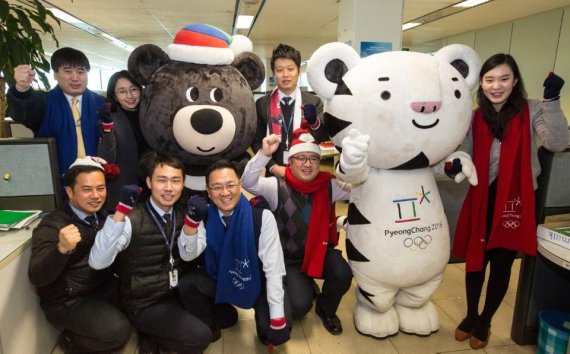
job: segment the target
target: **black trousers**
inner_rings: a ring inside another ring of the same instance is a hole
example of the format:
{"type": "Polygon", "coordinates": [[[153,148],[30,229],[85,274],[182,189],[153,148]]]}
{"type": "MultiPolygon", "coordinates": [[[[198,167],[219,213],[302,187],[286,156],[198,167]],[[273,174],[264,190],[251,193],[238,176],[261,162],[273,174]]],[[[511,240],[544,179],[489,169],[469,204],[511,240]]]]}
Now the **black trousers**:
{"type": "MultiPolygon", "coordinates": [[[[350,288],[352,277],[352,272],[347,262],[342,256],[341,251],[328,246],[324,263],[323,276],[324,282],[320,294],[317,299],[317,305],[322,309],[325,314],[330,315],[335,314],[343,296],[350,288]]],[[[302,260],[285,258],[286,274],[285,282],[289,299],[292,309],[293,319],[300,319],[304,316],[311,310],[313,303],[314,282],[313,279],[301,271],[302,264],[302,260]]]]}
{"type": "Polygon", "coordinates": [[[74,352],[100,352],[120,349],[127,341],[130,335],[131,327],[128,320],[118,307],[117,287],[111,286],[103,292],[86,297],[75,299],[65,303],[43,306],[46,317],[50,323],[63,332],[64,336],[69,340],[68,346],[72,347],[74,352]]]}
{"type": "Polygon", "coordinates": [[[151,337],[157,341],[161,349],[181,353],[201,353],[206,349],[212,340],[212,333],[209,327],[205,323],[189,312],[185,310],[178,297],[178,292],[174,291],[160,302],[149,306],[133,314],[129,314],[129,318],[134,327],[140,332],[151,337]]]}
{"type": "MultiPolygon", "coordinates": [[[[180,282],[179,286],[180,296],[186,308],[212,327],[217,326],[216,319],[216,308],[215,304],[216,288],[216,282],[207,275],[204,268],[199,268],[191,273],[180,282]]],[[[261,291],[258,299],[254,306],[256,324],[258,335],[266,336],[269,329],[270,321],[269,305],[267,301],[266,283],[264,277],[262,277],[261,291]]],[[[288,302],[286,292],[284,305],[285,317],[287,321],[287,326],[290,330],[292,325],[291,307],[288,302]]]]}

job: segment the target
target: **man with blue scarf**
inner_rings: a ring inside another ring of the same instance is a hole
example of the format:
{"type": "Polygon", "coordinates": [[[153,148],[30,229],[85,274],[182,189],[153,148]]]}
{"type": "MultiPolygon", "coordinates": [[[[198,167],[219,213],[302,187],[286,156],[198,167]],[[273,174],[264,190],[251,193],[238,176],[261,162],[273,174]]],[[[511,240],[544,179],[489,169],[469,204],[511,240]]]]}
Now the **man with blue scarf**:
{"type": "Polygon", "coordinates": [[[230,161],[220,160],[209,167],[206,173],[206,184],[211,203],[208,207],[205,198],[194,196],[188,201],[188,213],[185,219],[184,233],[188,242],[181,256],[184,260],[190,261],[205,252],[205,268],[200,268],[180,281],[179,290],[191,312],[212,327],[216,327],[215,312],[215,303],[228,303],[245,309],[254,308],[258,335],[261,342],[265,344],[281,345],[290,339],[291,311],[287,303],[283,286],[283,278],[285,271],[284,261],[275,219],[269,210],[252,206],[245,196],[241,194],[241,184],[236,167],[230,161]]]}
{"type": "Polygon", "coordinates": [[[32,89],[31,85],[35,78],[35,71],[27,64],[18,65],[14,70],[14,79],[16,84],[9,89],[7,94],[8,108],[7,115],[33,131],[35,137],[52,137],[56,138],[60,172],[64,175],[75,159],[87,156],[96,156],[101,135],[100,129],[112,129],[112,122],[109,111],[104,107],[104,98],[87,88],[90,63],[83,52],[66,46],[55,51],[51,58],[51,67],[58,85],[48,92],[32,89]]]}

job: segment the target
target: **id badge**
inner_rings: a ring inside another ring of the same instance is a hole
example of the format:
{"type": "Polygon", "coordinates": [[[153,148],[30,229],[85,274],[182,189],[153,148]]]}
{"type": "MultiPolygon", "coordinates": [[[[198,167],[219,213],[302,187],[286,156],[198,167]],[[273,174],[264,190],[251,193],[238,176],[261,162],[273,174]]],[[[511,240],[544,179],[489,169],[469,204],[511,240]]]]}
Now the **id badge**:
{"type": "Polygon", "coordinates": [[[285,166],[288,162],[289,158],[289,152],[290,151],[287,150],[283,151],[283,163],[285,166]]]}
{"type": "Polygon", "coordinates": [[[174,288],[177,287],[178,283],[178,273],[177,269],[171,269],[169,272],[170,288],[174,288]]]}

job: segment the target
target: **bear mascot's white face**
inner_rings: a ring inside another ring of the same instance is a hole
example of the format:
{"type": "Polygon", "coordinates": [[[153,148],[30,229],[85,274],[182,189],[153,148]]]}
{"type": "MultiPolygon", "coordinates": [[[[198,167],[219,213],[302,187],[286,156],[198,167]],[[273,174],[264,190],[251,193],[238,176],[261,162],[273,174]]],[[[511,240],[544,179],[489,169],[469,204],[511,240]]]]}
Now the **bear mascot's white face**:
{"type": "Polygon", "coordinates": [[[466,135],[470,122],[472,103],[469,92],[478,83],[478,73],[472,68],[479,68],[479,58],[471,48],[460,45],[452,45],[444,48],[434,55],[412,52],[388,52],[374,55],[361,59],[349,46],[339,43],[329,43],[318,50],[310,60],[308,70],[309,81],[314,90],[327,100],[325,110],[325,123],[335,145],[339,146],[349,130],[355,128],[364,134],[370,135],[368,163],[372,167],[386,169],[412,169],[426,167],[443,159],[458,147],[466,135]]]}

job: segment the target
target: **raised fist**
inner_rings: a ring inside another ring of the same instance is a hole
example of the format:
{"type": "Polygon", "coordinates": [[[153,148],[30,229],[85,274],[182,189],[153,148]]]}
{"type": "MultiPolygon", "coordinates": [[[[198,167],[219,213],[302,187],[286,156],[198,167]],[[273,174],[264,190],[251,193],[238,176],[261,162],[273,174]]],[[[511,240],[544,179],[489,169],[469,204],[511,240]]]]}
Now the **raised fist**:
{"type": "Polygon", "coordinates": [[[564,84],[564,80],[560,77],[555,74],[556,73],[551,72],[545,80],[543,84],[544,88],[544,93],[543,97],[547,100],[552,100],[557,98],[560,96],[560,92],[564,84]]]}
{"type": "Polygon", "coordinates": [[[197,195],[193,195],[188,201],[188,210],[185,219],[185,224],[192,228],[197,228],[200,222],[207,216],[209,207],[207,202],[205,198],[197,195]]]}
{"type": "Polygon", "coordinates": [[[116,207],[116,211],[120,212],[126,215],[130,213],[143,189],[136,185],[126,185],[122,187],[120,194],[120,200],[116,207]]]}
{"type": "Polygon", "coordinates": [[[275,134],[271,134],[271,135],[264,137],[262,141],[262,146],[261,150],[264,155],[268,157],[272,156],[272,155],[277,149],[281,141],[281,137],[275,134]]]}
{"type": "Polygon", "coordinates": [[[77,245],[81,240],[81,236],[78,228],[74,225],[70,224],[61,229],[59,233],[59,242],[57,246],[59,251],[63,254],[67,254],[72,253],[75,249],[77,245]]]}
{"type": "Polygon", "coordinates": [[[368,148],[370,138],[369,135],[361,134],[357,129],[351,129],[348,134],[349,135],[342,140],[342,152],[341,156],[340,161],[342,168],[349,167],[353,167],[368,163],[367,162],[367,158],[368,148]]]}
{"type": "Polygon", "coordinates": [[[303,110],[303,116],[304,118],[311,127],[311,128],[315,129],[318,127],[317,120],[318,120],[317,115],[316,106],[312,104],[303,104],[302,108],[303,110]]]}
{"type": "Polygon", "coordinates": [[[15,86],[18,91],[23,92],[27,91],[34,80],[36,74],[35,70],[33,70],[29,64],[22,64],[14,67],[14,79],[16,83],[15,86]]]}
{"type": "Polygon", "coordinates": [[[111,132],[114,127],[114,123],[111,117],[111,113],[110,108],[111,104],[112,103],[108,102],[98,108],[98,117],[99,119],[102,123],[102,128],[103,132],[107,133],[111,132]]]}

